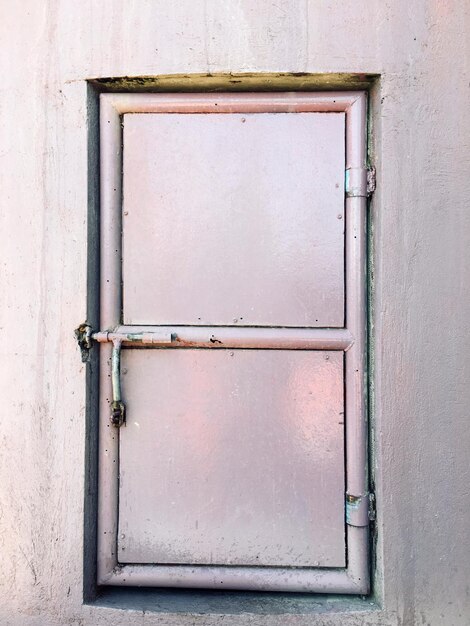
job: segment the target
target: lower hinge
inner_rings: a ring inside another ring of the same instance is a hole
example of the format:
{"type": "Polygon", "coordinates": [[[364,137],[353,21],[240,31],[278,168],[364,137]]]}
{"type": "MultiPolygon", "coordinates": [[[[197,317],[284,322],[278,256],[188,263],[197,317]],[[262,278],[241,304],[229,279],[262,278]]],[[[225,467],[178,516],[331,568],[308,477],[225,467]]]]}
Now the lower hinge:
{"type": "Polygon", "coordinates": [[[372,493],[368,493],[358,496],[347,493],[345,506],[346,512],[346,523],[351,526],[360,527],[364,527],[369,525],[371,521],[375,520],[376,513],[375,504],[375,495],[372,493]]]}

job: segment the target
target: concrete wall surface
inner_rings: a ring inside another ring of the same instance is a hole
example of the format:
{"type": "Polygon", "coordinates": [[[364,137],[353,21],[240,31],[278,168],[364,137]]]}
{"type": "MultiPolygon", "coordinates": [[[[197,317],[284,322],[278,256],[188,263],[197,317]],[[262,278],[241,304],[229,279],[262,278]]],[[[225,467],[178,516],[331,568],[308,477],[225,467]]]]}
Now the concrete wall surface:
{"type": "Polygon", "coordinates": [[[470,332],[470,231],[469,186],[470,142],[469,2],[465,0],[342,0],[134,0],[50,0],[15,2],[1,1],[0,191],[0,358],[1,362],[0,495],[0,624],[15,626],[205,624],[447,626],[470,625],[470,332]],[[373,596],[365,599],[218,593],[114,593],[84,604],[84,504],[87,488],[85,434],[86,372],[72,331],[86,318],[88,173],[87,80],[103,77],[228,73],[333,73],[336,84],[350,80],[337,74],[378,74],[371,91],[371,156],[379,175],[370,215],[372,254],[372,447],[378,514],[373,596]]]}

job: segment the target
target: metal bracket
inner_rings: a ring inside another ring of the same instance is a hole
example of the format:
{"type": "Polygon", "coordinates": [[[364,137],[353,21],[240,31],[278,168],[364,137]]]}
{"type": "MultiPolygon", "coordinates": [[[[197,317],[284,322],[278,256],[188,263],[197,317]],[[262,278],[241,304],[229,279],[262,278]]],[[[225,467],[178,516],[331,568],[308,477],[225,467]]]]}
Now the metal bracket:
{"type": "Polygon", "coordinates": [[[376,188],[376,169],[374,166],[370,166],[367,170],[367,196],[369,197],[375,192],[376,188]]]}
{"type": "Polygon", "coordinates": [[[375,167],[370,167],[368,168],[348,168],[345,172],[345,192],[347,197],[370,197],[376,188],[376,172],[375,167]]]}
{"type": "Polygon", "coordinates": [[[89,352],[92,346],[92,330],[90,326],[85,322],[78,327],[74,332],[81,352],[81,356],[82,362],[88,362],[89,352]]]}
{"type": "Polygon", "coordinates": [[[122,401],[118,402],[114,400],[111,404],[111,422],[114,426],[119,427],[125,424],[126,418],[125,406],[122,401]]]}
{"type": "Polygon", "coordinates": [[[368,526],[371,520],[375,518],[375,508],[372,506],[375,501],[373,494],[368,493],[358,496],[347,493],[345,506],[346,512],[346,523],[351,526],[360,527],[368,526]]]}

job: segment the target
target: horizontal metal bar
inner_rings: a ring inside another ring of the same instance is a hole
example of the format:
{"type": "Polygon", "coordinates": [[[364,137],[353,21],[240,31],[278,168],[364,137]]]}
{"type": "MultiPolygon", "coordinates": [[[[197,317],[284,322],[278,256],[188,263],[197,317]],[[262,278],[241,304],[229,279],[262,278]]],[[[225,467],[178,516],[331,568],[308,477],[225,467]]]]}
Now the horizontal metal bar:
{"type": "Polygon", "coordinates": [[[351,594],[367,593],[367,581],[359,583],[351,578],[346,570],[318,569],[306,568],[302,569],[241,567],[207,566],[171,566],[126,565],[119,567],[101,583],[116,586],[152,586],[182,588],[217,589],[235,590],[305,592],[351,594]]]}
{"type": "Polygon", "coordinates": [[[316,92],[315,94],[302,92],[244,93],[202,93],[197,94],[183,93],[177,94],[173,93],[147,94],[106,93],[101,95],[101,104],[103,109],[110,108],[120,115],[131,113],[157,113],[161,112],[186,113],[231,113],[238,112],[249,113],[272,112],[347,112],[359,100],[363,97],[363,92],[316,92]]]}
{"type": "Polygon", "coordinates": [[[238,348],[283,349],[336,350],[346,350],[353,344],[353,338],[347,329],[319,329],[239,327],[182,327],[170,326],[162,327],[140,326],[119,326],[114,331],[94,333],[91,338],[99,342],[119,341],[129,345],[180,348],[190,347],[197,348],[238,348]]]}
{"type": "Polygon", "coordinates": [[[303,592],[351,594],[367,594],[369,590],[367,552],[364,548],[368,539],[367,528],[346,526],[346,531],[348,550],[348,569],[339,568],[297,567],[245,566],[129,564],[115,564],[112,570],[101,574],[97,584],[117,586],[150,586],[184,588],[196,588],[236,590],[303,592]]]}

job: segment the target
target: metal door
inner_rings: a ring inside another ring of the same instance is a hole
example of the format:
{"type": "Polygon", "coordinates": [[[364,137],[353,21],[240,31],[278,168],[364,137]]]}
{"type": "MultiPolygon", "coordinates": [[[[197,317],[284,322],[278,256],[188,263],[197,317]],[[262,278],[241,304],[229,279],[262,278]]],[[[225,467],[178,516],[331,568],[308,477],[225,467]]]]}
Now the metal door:
{"type": "Polygon", "coordinates": [[[93,335],[101,344],[100,474],[98,550],[100,584],[108,584],[359,592],[367,588],[367,503],[364,390],[365,303],[365,212],[366,181],[364,135],[365,96],[361,93],[294,94],[130,94],[105,94],[101,100],[102,202],[101,236],[102,248],[101,331],[93,335]]]}

